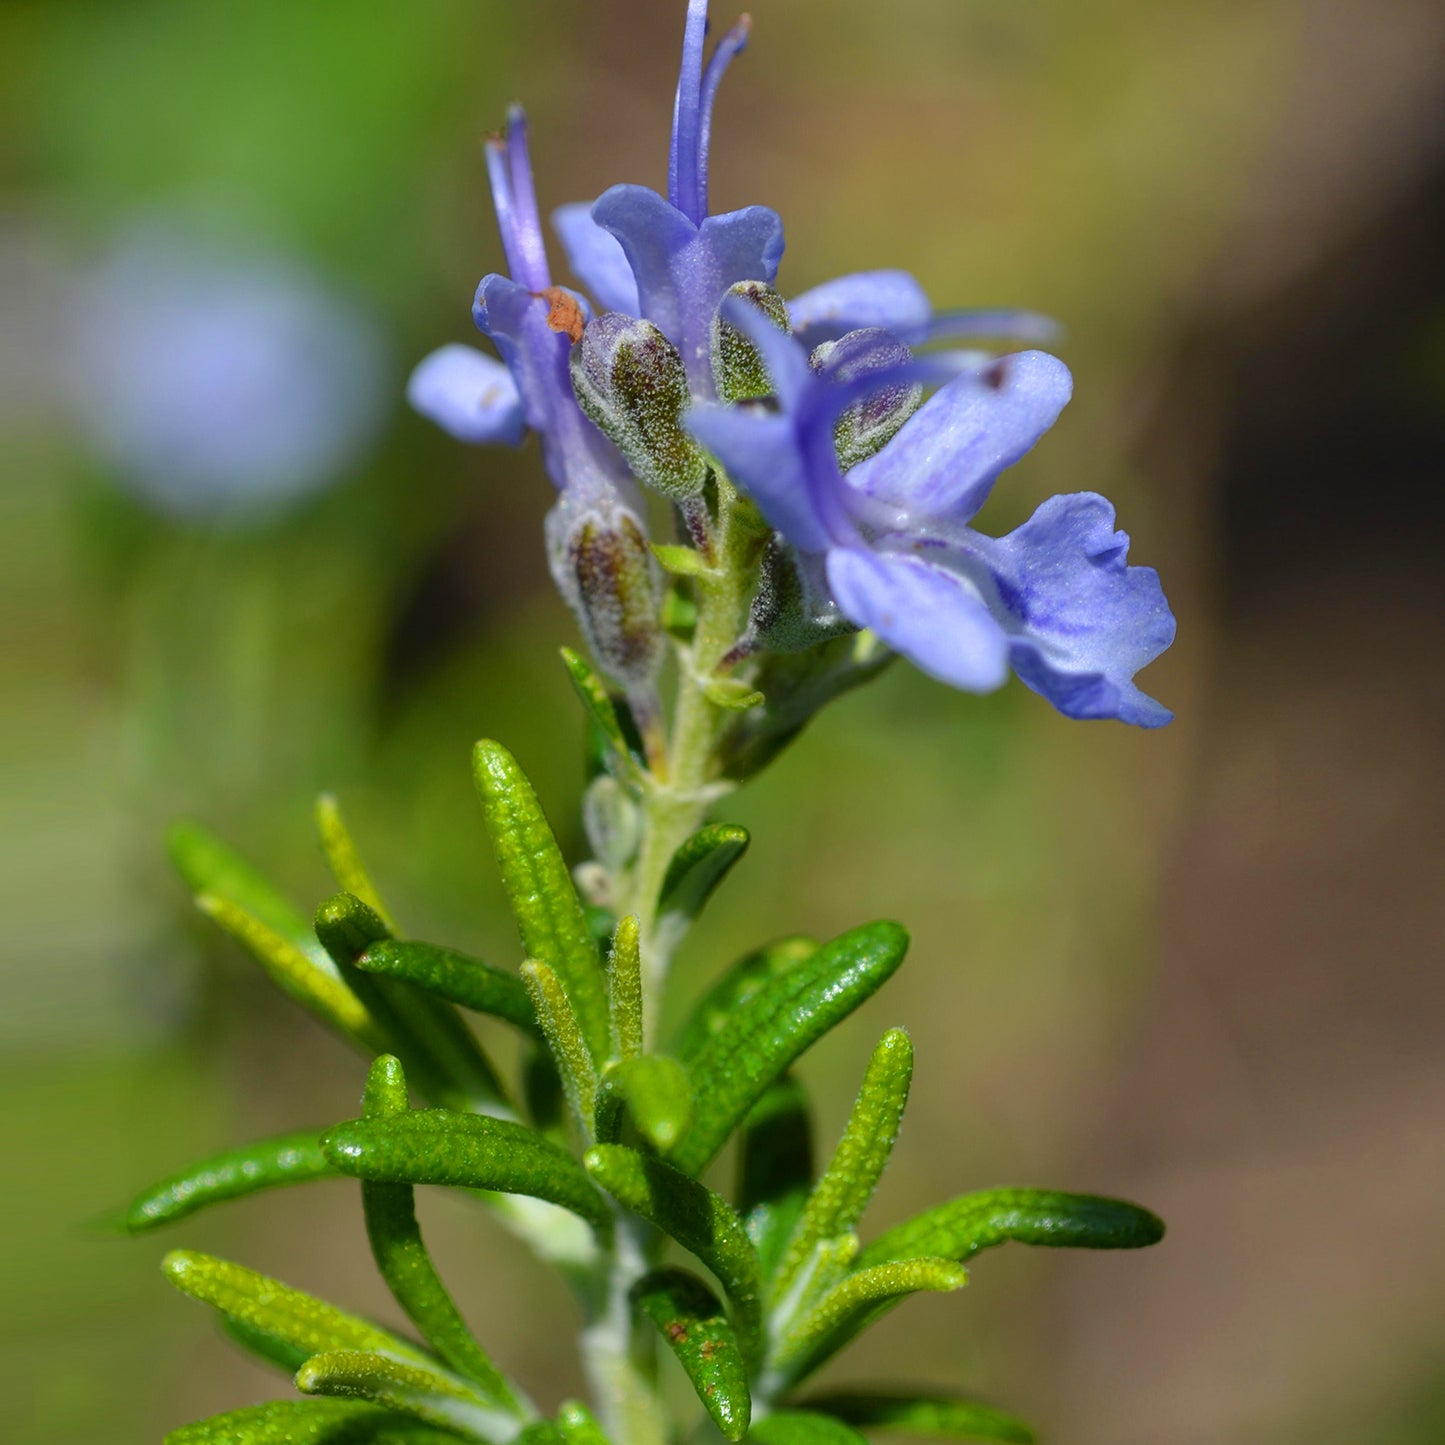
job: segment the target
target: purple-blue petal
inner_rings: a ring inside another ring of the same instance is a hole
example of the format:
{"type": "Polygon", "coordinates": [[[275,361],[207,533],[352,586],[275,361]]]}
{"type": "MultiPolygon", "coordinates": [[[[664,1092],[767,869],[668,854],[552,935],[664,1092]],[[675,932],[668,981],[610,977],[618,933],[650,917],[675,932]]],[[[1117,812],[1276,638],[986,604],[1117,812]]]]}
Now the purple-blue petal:
{"type": "Polygon", "coordinates": [[[633,316],[640,315],[637,284],[623,249],[615,237],[594,221],[591,203],[571,203],[558,208],[552,215],[553,226],[563,245],[572,271],[592,295],[600,310],[618,312],[633,316]]]}
{"type": "Polygon", "coordinates": [[[437,350],[421,361],[412,372],[406,393],[409,405],[459,439],[471,443],[519,444],[526,431],[521,398],[506,365],[474,348],[454,343],[437,350]]]}
{"type": "Polygon", "coordinates": [[[911,554],[874,552],[852,548],[836,548],[827,555],[828,584],[841,611],[853,622],[872,631],[925,672],[950,685],[972,692],[988,692],[1000,687],[1008,675],[1009,647],[1001,627],[968,582],[911,554]]]}
{"type": "Polygon", "coordinates": [[[1063,362],[1043,352],[1029,351],[1005,357],[981,370],[967,373],[943,387],[910,419],[886,447],[848,472],[848,482],[858,490],[898,511],[892,525],[905,529],[932,521],[968,522],[982,506],[999,474],[1027,453],[1056,419],[1071,395],[1072,379],[1063,362]]]}
{"type": "Polygon", "coordinates": [[[789,303],[789,312],[795,333],[811,347],[858,329],[879,327],[887,329],[908,345],[917,344],[927,338],[931,314],[930,303],[920,284],[908,273],[894,269],[844,275],[807,291],[789,303]]]}
{"type": "Polygon", "coordinates": [[[706,396],[711,390],[709,351],[711,321],[726,291],[738,281],[757,280],[772,284],[783,250],[782,224],[774,211],[758,206],[707,218],[700,227],[655,192],[637,185],[620,185],[604,193],[593,207],[593,219],[620,242],[637,284],[641,315],[659,327],[680,350],[695,391],[706,396]]]}
{"type": "Polygon", "coordinates": [[[1143,727],[1158,727],[1172,720],[1172,713],[1133,684],[1134,674],[1168,648],[1175,636],[1175,621],[1154,568],[1127,565],[1129,537],[1116,529],[1114,508],[1103,496],[1085,493],[1050,498],[1019,528],[999,540],[980,539],[979,555],[986,559],[998,592],[993,611],[1009,637],[1012,666],[1022,680],[1072,719],[1113,718],[1143,727]]]}
{"type": "Polygon", "coordinates": [[[710,403],[694,406],[686,416],[685,427],[715,457],[736,484],[756,503],[766,520],[792,544],[803,551],[821,552],[832,544],[806,475],[805,459],[795,429],[788,417],[755,405],[730,406],[710,403]]]}

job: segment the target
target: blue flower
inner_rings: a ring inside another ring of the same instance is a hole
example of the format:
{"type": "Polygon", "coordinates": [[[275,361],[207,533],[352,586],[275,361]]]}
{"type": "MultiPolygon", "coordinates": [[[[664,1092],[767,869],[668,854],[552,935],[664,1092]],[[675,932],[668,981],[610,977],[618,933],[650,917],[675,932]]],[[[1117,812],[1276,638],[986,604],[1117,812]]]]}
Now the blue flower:
{"type": "MultiPolygon", "coordinates": [[[[820,570],[830,598],[849,621],[874,633],[929,674],[968,691],[987,692],[1003,684],[1010,669],[1070,718],[1113,718],[1149,728],[1165,724],[1173,715],[1132,683],[1134,674],[1171,644],[1176,626],[1154,569],[1127,566],[1128,536],[1115,530],[1113,506],[1093,492],[1053,497],[1028,522],[1002,538],[991,538],[970,526],[1001,472],[1023,456],[1053,423],[1071,395],[1072,381],[1063,362],[1034,350],[983,362],[967,355],[836,373],[810,365],[808,350],[749,307],[730,303],[726,315],[757,345],[775,385],[776,405],[702,405],[691,411],[687,424],[784,537],[820,570]],[[872,397],[944,375],[949,379],[880,450],[844,472],[835,450],[839,419],[872,397]]],[[[897,339],[875,332],[879,353],[891,358],[900,349],[897,339]]]]}

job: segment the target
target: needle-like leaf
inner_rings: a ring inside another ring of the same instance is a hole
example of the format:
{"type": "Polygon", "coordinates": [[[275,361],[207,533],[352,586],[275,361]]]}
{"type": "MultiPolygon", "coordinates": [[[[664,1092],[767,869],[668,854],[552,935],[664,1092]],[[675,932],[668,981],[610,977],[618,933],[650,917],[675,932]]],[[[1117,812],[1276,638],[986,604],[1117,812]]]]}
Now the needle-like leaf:
{"type": "Polygon", "coordinates": [[[885,1035],[872,1056],[857,1099],[837,1149],[806,1204],[777,1271],[771,1290],[775,1297],[786,1292],[820,1240],[850,1232],[860,1220],[884,1170],[897,1137],[909,1091],[913,1067],[913,1047],[906,1032],[898,1028],[885,1035]]]}
{"type": "Polygon", "coordinates": [[[390,932],[396,932],[396,924],[384,904],[364,864],[354,841],[342,818],[338,800],[333,794],[324,793],[318,797],[315,808],[315,818],[324,853],[339,887],[358,898],[379,916],[390,932]]]}
{"type": "Polygon", "coordinates": [[[848,932],[817,951],[812,957],[768,981],[740,1006],[687,1064],[695,1099],[694,1125],[672,1156],[678,1167],[690,1173],[699,1172],[712,1158],[772,1082],[817,1039],[871,996],[900,965],[908,944],[907,933],[896,923],[878,922],[848,932]]]}
{"type": "Polygon", "coordinates": [[[418,1347],[373,1324],[243,1266],[195,1251],[173,1251],[161,1262],[164,1273],[180,1290],[283,1346],[310,1355],[333,1350],[357,1350],[378,1352],[399,1360],[425,1365],[427,1357],[418,1347]]]}
{"type": "Polygon", "coordinates": [[[567,647],[562,647],[561,654],[574,687],[590,720],[607,744],[611,769],[626,776],[634,775],[636,767],[614,704],[604,684],[577,652],[567,647]]]}
{"type": "Polygon", "coordinates": [[[283,1135],[217,1154],[155,1185],[137,1197],[127,1208],[120,1223],[127,1232],[137,1233],[176,1221],[210,1205],[283,1186],[302,1183],[338,1174],[321,1152],[318,1129],[283,1135]]]}
{"type": "Polygon", "coordinates": [[[765,1417],[749,1434],[748,1440],[763,1445],[867,1445],[865,1438],[849,1426],[830,1416],[803,1411],[781,1411],[765,1417]]]}
{"type": "Polygon", "coordinates": [[[582,1137],[590,1142],[594,1136],[598,1080],[594,1060],[563,985],[554,971],[539,960],[528,960],[522,966],[521,975],[554,1061],[582,1137]]]}
{"type": "Polygon", "coordinates": [[[891,1229],[864,1249],[858,1263],[865,1266],[922,1255],[933,1255],[964,1261],[983,1250],[1011,1240],[1039,1246],[1108,1249],[1140,1248],[1158,1243],[1166,1229],[1157,1216],[1138,1206],[1110,1198],[1028,1189],[997,1189],[957,1197],[891,1229]]]}
{"type": "Polygon", "coordinates": [[[871,1392],[842,1392],[810,1398],[803,1403],[806,1409],[826,1414],[852,1425],[870,1429],[895,1430],[919,1438],[1000,1442],[1004,1445],[1033,1445],[1035,1434],[1026,1423],[1012,1415],[981,1402],[948,1395],[871,1392]]]}
{"type": "Polygon", "coordinates": [[[569,1153],[526,1126],[514,1122],[439,1109],[413,1112],[388,1120],[354,1120],[335,1126],[322,1137],[322,1149],[339,1170],[355,1177],[389,1182],[451,1186],[527,1195],[570,1209],[604,1233],[610,1230],[612,1212],[580,1163],[569,1153]]]}
{"type": "Polygon", "coordinates": [[[736,1211],[717,1194],[658,1159],[619,1145],[600,1145],[588,1151],[585,1160],[588,1171],[619,1203],[651,1222],[703,1262],[719,1279],[732,1307],[733,1321],[744,1355],[750,1359],[759,1345],[761,1272],[756,1252],[736,1211]]]}
{"type": "Polygon", "coordinates": [[[619,920],[613,934],[609,959],[608,978],[611,1024],[618,1055],[623,1061],[642,1052],[645,1037],[644,1005],[641,969],[639,923],[637,917],[629,915],[619,920]]]}
{"type": "MultiPolygon", "coordinates": [[[[474,1382],[490,1401],[521,1418],[522,1412],[516,1393],[474,1338],[442,1282],[423,1243],[415,1211],[413,1190],[410,1185],[363,1180],[361,1185],[367,1233],[378,1269],[397,1301],[441,1359],[461,1375],[474,1382]]],[[[363,1117],[370,1119],[391,1119],[409,1112],[407,1084],[400,1060],[383,1055],[372,1065],[363,1102],[363,1117]]]]}
{"type": "Polygon", "coordinates": [[[745,956],[729,969],[695,1005],[673,1042],[673,1051],[686,1065],[711,1038],[723,1028],[731,1016],[769,981],[812,956],[819,947],[813,939],[797,936],[776,941],[745,956]]]}
{"type": "Polygon", "coordinates": [[[279,1400],[234,1411],[191,1424],[166,1434],[163,1445],[449,1445],[455,1445],[456,1433],[426,1426],[412,1417],[365,1402],[336,1399],[279,1400]]]}
{"type": "Polygon", "coordinates": [[[515,1417],[495,1406],[462,1381],[433,1366],[400,1361],[378,1354],[362,1351],[335,1351],[315,1355],[299,1368],[295,1380],[298,1389],[306,1394],[365,1400],[413,1416],[428,1425],[453,1430],[490,1445],[510,1438],[518,1429],[515,1417]]]}
{"type": "Polygon", "coordinates": [[[730,870],[741,858],[749,845],[750,837],[746,829],[732,823],[707,826],[694,834],[679,847],[671,859],[659,892],[658,905],[659,914],[677,914],[690,921],[698,916],[708,900],[730,870]]]}
{"type": "Polygon", "coordinates": [[[559,1410],[556,1422],[565,1445],[610,1445],[608,1439],[585,1405],[574,1399],[563,1403],[559,1410]]]}
{"type": "Polygon", "coordinates": [[[676,1268],[655,1270],[636,1283],[631,1295],[668,1345],[718,1429],[729,1441],[739,1441],[746,1435],[751,1413],[748,1371],[737,1336],[716,1295],[695,1275],[676,1268]]]}
{"type": "Polygon", "coordinates": [[[393,978],[473,1011],[497,1017],[537,1037],[541,1032],[525,985],[519,976],[454,950],[420,942],[386,939],[371,945],[356,958],[356,967],[364,973],[393,978]]]}
{"type": "Polygon", "coordinates": [[[597,1139],[605,1143],[618,1142],[624,1110],[643,1139],[660,1154],[666,1156],[686,1132],[691,1117],[692,1105],[687,1076],[679,1063],[663,1055],[640,1055],[610,1065],[602,1077],[597,1100],[597,1139]]]}
{"type": "Polygon", "coordinates": [[[474,749],[474,776],[505,889],[527,956],[547,964],[562,982],[595,1063],[600,1067],[610,1052],[607,991],[601,963],[568,868],[530,783],[510,754],[497,743],[482,740],[474,749]]]}
{"type": "Polygon", "coordinates": [[[808,1099],[801,1081],[787,1072],[769,1087],[748,1115],[740,1138],[737,1200],[767,1276],[771,1274],[804,1207],[813,1183],[812,1127],[808,1099]]]}

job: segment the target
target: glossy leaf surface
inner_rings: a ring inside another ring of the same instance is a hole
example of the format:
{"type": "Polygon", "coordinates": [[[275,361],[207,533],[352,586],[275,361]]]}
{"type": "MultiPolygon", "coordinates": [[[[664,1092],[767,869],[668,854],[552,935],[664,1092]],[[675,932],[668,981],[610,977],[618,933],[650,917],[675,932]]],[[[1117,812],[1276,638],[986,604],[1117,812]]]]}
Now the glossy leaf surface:
{"type": "Polygon", "coordinates": [[[695,1005],[673,1042],[673,1052],[686,1064],[725,1026],[732,1014],[771,980],[812,956],[819,947],[814,940],[800,935],[779,940],[744,956],[715,983],[695,1005]]]}
{"type": "Polygon", "coordinates": [[[747,1439],[760,1445],[867,1445],[866,1438],[841,1421],[824,1414],[790,1410],[778,1412],[768,1416],[752,1429],[747,1439]]]}
{"type": "Polygon", "coordinates": [[[131,1202],[120,1223],[127,1232],[137,1233],[176,1221],[210,1205],[275,1188],[334,1176],[338,1173],[321,1152],[319,1129],[288,1134],[217,1154],[151,1187],[131,1202]]]}
{"type": "Polygon", "coordinates": [[[713,1421],[727,1440],[738,1441],[746,1435],[751,1413],[748,1371],[736,1334],[716,1295],[697,1276],[680,1269],[661,1269],[648,1274],[633,1287],[633,1299],[656,1328],[689,1379],[713,1421]]]}
{"type": "Polygon", "coordinates": [[[747,850],[751,839],[747,830],[737,825],[717,824],[701,829],[681,845],[671,859],[659,893],[658,905],[660,913],[676,913],[690,920],[696,918],[714,891],[747,850]]]}
{"type": "Polygon", "coordinates": [[[1002,1442],[1006,1445],[1033,1445],[1035,1434],[1025,1422],[995,1407],[961,1397],[878,1392],[842,1392],[805,1400],[806,1407],[863,1428],[898,1431],[919,1438],[1002,1442]]]}
{"type": "Polygon", "coordinates": [[[623,1114],[630,1118],[640,1135],[660,1154],[667,1155],[685,1134],[691,1117],[692,1105],[686,1073],[676,1060],[660,1055],[639,1055],[609,1066],[603,1075],[597,1100],[597,1138],[603,1142],[616,1142],[623,1114]]]}
{"type": "Polygon", "coordinates": [[[338,1125],[323,1135],[322,1149],[339,1170],[356,1177],[387,1182],[451,1186],[529,1195],[570,1209],[603,1231],[610,1227],[611,1211],[575,1157],[526,1126],[503,1120],[445,1110],[424,1110],[385,1120],[356,1120],[338,1125]]]}
{"type": "Polygon", "coordinates": [[[426,943],[388,939],[369,946],[355,961],[360,971],[395,979],[473,1011],[501,1019],[533,1035],[541,1034],[524,982],[516,975],[457,951],[426,943]]]}
{"type": "Polygon", "coordinates": [[[708,1163],[766,1090],[809,1046],[874,993],[896,971],[907,949],[908,935],[899,925],[880,921],[842,935],[804,961],[768,981],[729,1015],[728,1019],[688,1063],[695,1099],[694,1125],[674,1153],[674,1162],[687,1172],[698,1172],[708,1163]]]}
{"type": "Polygon", "coordinates": [[[414,1418],[364,1402],[335,1399],[287,1399],[237,1410],[191,1424],[166,1434],[164,1445],[444,1445],[457,1439],[454,1433],[425,1426],[414,1418]]]}
{"type": "Polygon", "coordinates": [[[744,1353],[750,1356],[758,1342],[761,1321],[760,1308],[761,1272],[756,1253],[735,1210],[717,1194],[663,1162],[619,1145],[603,1145],[590,1150],[585,1158],[589,1173],[618,1201],[662,1230],[710,1268],[723,1286],[733,1310],[734,1321],[744,1353]]]}
{"type": "Polygon", "coordinates": [[[570,873],[532,787],[511,755],[497,743],[482,741],[474,748],[474,775],[504,885],[526,955],[549,965],[561,980],[595,1062],[601,1065],[609,1053],[608,1002],[602,969],[570,873]]]}
{"type": "Polygon", "coordinates": [[[1164,1225],[1154,1214],[1138,1206],[1110,1198],[1030,1189],[999,1189],[962,1196],[930,1210],[890,1230],[863,1250],[859,1264],[867,1265],[921,1255],[942,1256],[963,1261],[983,1250],[1011,1240],[1038,1246],[1107,1249],[1142,1248],[1156,1243],[1164,1236],[1164,1225]]]}

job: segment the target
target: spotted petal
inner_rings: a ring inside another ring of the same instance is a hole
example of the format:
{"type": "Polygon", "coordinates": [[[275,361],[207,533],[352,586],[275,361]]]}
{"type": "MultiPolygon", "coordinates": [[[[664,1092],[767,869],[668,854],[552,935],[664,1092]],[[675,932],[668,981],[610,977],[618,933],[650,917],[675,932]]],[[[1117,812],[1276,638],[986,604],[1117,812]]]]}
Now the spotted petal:
{"type": "Polygon", "coordinates": [[[526,430],[521,398],[507,366],[473,347],[453,343],[436,350],[416,366],[407,385],[407,398],[412,407],[459,439],[471,443],[519,444],[526,430]]]}

